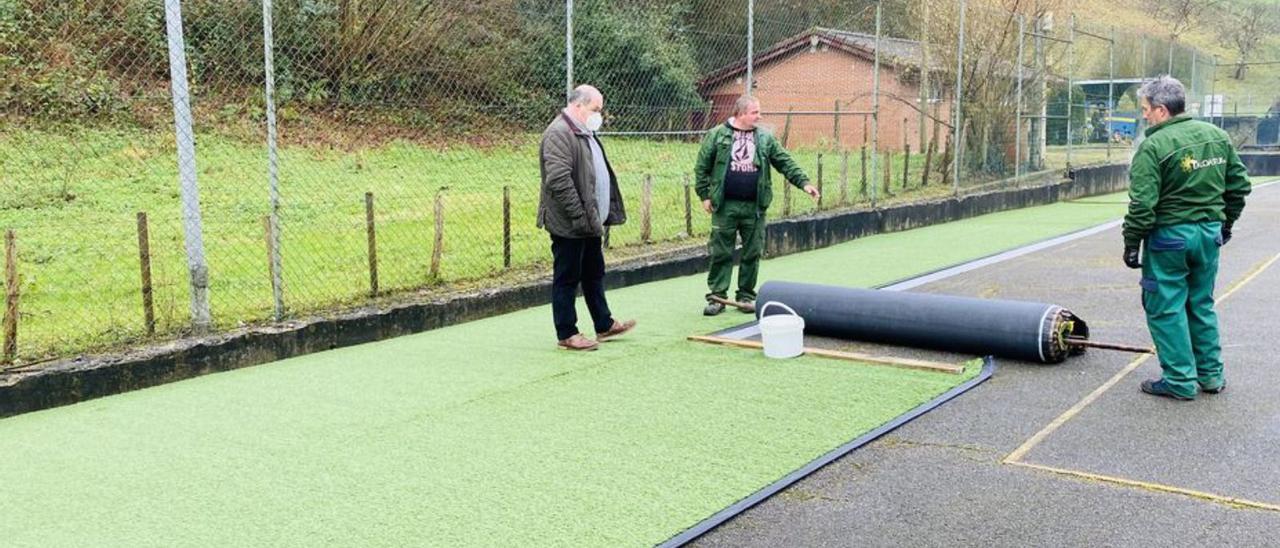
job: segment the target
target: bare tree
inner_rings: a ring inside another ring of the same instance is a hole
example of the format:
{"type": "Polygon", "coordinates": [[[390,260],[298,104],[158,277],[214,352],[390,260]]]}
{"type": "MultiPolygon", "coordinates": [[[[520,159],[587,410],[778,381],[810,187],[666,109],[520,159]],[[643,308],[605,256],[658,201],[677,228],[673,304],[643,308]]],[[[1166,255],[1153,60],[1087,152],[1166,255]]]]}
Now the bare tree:
{"type": "Polygon", "coordinates": [[[1224,4],[1224,0],[1151,0],[1150,4],[1155,17],[1166,24],[1169,34],[1175,41],[1194,25],[1201,20],[1202,16],[1224,4]]]}
{"type": "Polygon", "coordinates": [[[1256,1],[1241,6],[1237,9],[1224,13],[1215,20],[1218,36],[1224,46],[1233,49],[1237,54],[1237,65],[1233,77],[1237,80],[1245,80],[1249,58],[1262,44],[1266,39],[1280,33],[1280,4],[1275,4],[1256,1]]]}
{"type": "MultiPolygon", "coordinates": [[[[922,26],[921,33],[928,35],[930,67],[935,68],[929,78],[943,82],[946,93],[963,104],[963,134],[965,168],[974,173],[998,176],[1010,171],[1009,162],[1016,161],[1005,143],[1016,137],[1022,126],[1017,119],[1016,91],[1018,80],[1017,53],[1020,39],[1018,17],[1026,17],[1026,32],[1036,30],[1037,22],[1051,18],[1053,13],[1064,13],[1068,0],[973,0],[969,1],[965,27],[966,37],[963,58],[959,64],[963,73],[961,90],[954,89],[958,50],[959,14],[956,3],[931,0],[915,0],[912,15],[922,26]]],[[[1047,80],[1066,70],[1064,55],[1066,48],[1059,46],[1051,54],[1046,47],[1035,56],[1029,44],[1022,78],[1026,84],[1024,104],[1032,109],[1043,108],[1047,98],[1047,80]]],[[[955,148],[948,137],[942,164],[947,167],[956,159],[952,153],[955,148]]],[[[949,120],[943,120],[944,127],[955,128],[949,120]]]]}

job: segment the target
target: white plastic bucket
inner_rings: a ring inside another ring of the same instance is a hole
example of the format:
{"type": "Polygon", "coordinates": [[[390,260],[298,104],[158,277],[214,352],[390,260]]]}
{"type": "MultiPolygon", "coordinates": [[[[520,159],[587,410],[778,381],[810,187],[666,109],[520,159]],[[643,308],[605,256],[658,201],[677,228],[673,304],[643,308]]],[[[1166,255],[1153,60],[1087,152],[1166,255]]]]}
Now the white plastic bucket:
{"type": "Polygon", "coordinates": [[[769,301],[760,310],[761,317],[758,322],[762,337],[765,356],[772,358],[790,358],[801,355],[803,351],[803,333],[805,322],[793,309],[780,302],[769,301]],[[771,306],[778,306],[790,313],[765,316],[765,312],[771,306]]]}

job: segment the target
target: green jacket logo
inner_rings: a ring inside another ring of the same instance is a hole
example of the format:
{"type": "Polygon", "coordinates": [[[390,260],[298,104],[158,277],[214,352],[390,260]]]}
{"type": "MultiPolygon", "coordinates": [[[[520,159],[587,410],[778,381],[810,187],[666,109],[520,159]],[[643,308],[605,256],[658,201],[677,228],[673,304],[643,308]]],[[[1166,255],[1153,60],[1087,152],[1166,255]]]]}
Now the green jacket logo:
{"type": "Polygon", "coordinates": [[[1217,157],[1204,160],[1196,160],[1192,154],[1186,154],[1181,161],[1181,168],[1186,174],[1203,168],[1227,164],[1225,158],[1217,157]]]}

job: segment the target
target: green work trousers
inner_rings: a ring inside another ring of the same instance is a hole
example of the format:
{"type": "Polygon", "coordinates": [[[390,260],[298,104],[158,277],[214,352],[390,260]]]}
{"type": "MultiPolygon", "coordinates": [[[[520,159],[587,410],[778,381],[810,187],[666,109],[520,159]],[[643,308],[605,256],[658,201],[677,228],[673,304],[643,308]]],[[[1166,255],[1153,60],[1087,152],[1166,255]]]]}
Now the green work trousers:
{"type": "Polygon", "coordinates": [[[1174,392],[1187,398],[1197,395],[1197,383],[1206,388],[1220,387],[1223,382],[1223,367],[1213,294],[1221,242],[1221,222],[1204,222],[1158,227],[1146,237],[1142,271],[1142,302],[1163,373],[1163,379],[1174,392]]]}
{"type": "Polygon", "coordinates": [[[755,289],[763,245],[765,213],[754,201],[725,200],[713,214],[710,238],[710,269],[708,277],[709,294],[726,299],[732,276],[733,264],[733,253],[737,237],[741,235],[742,245],[738,275],[738,288],[735,300],[741,302],[753,302],[756,297],[755,289]]]}

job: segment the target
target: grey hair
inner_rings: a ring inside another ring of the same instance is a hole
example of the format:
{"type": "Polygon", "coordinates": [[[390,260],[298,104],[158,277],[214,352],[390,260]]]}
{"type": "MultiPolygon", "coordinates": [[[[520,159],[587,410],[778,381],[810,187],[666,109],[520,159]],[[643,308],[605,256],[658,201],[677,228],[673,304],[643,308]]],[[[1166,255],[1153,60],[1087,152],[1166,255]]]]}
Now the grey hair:
{"type": "Polygon", "coordinates": [[[751,105],[758,105],[759,101],[754,97],[746,95],[742,95],[734,102],[733,112],[734,116],[744,114],[749,109],[751,105]]]}
{"type": "Polygon", "coordinates": [[[568,104],[576,104],[584,106],[588,106],[597,96],[601,96],[600,92],[592,86],[584,84],[576,87],[569,93],[568,100],[568,104]]]}
{"type": "Polygon", "coordinates": [[[1168,75],[1162,75],[1143,85],[1138,92],[1139,98],[1145,98],[1153,106],[1163,106],[1168,110],[1170,115],[1175,116],[1181,114],[1185,111],[1186,99],[1186,93],[1184,85],[1178,80],[1168,75]]]}

